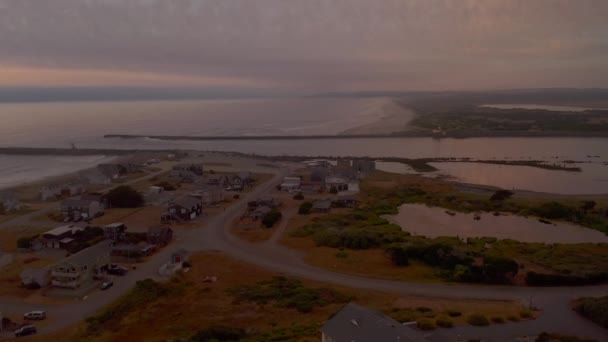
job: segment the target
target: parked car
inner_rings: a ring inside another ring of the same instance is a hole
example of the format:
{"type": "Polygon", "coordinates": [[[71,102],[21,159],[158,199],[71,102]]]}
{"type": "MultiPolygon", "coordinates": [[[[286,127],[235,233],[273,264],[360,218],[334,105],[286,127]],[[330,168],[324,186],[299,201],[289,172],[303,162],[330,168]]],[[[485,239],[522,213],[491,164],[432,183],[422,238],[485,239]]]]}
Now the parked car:
{"type": "Polygon", "coordinates": [[[24,314],[24,319],[27,320],[42,320],[46,318],[46,312],[44,311],[32,311],[24,314]]]}
{"type": "Polygon", "coordinates": [[[27,325],[20,328],[15,331],[15,336],[18,337],[26,336],[36,334],[37,332],[37,330],[35,326],[29,325],[27,325]]]}
{"type": "Polygon", "coordinates": [[[113,286],[113,281],[109,280],[104,282],[103,282],[100,288],[101,290],[105,290],[108,289],[113,286]]]}
{"type": "Polygon", "coordinates": [[[120,267],[116,265],[110,265],[108,268],[107,273],[112,275],[116,275],[123,276],[129,271],[126,268],[120,267]]]}

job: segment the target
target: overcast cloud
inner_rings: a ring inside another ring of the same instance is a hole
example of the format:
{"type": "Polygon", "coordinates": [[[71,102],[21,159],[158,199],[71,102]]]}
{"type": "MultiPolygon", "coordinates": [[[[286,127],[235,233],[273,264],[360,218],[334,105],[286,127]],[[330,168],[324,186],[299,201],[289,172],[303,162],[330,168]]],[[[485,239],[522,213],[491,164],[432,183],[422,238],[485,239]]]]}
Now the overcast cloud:
{"type": "Polygon", "coordinates": [[[487,0],[223,0],[207,1],[183,0],[0,0],[0,85],[108,85],[112,84],[205,85],[240,86],[301,91],[370,90],[484,89],[526,87],[608,87],[608,0],[487,0]]]}

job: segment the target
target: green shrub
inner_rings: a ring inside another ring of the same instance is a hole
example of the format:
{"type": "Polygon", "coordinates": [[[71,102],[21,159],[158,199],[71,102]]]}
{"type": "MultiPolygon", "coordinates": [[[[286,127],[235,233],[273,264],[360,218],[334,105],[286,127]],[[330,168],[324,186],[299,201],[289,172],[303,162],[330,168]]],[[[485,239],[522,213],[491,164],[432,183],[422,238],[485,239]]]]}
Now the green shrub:
{"type": "Polygon", "coordinates": [[[19,238],[16,243],[17,244],[17,248],[23,249],[27,249],[31,247],[31,243],[39,236],[37,235],[33,235],[35,236],[25,237],[19,238]]]}
{"type": "Polygon", "coordinates": [[[513,315],[509,315],[507,318],[509,321],[516,322],[520,320],[519,316],[513,315]]]}
{"type": "Polygon", "coordinates": [[[349,301],[350,299],[341,294],[331,290],[323,288],[310,288],[304,287],[301,281],[280,276],[268,281],[262,281],[252,285],[243,285],[227,291],[234,297],[236,301],[248,301],[260,304],[272,303],[276,306],[296,309],[298,311],[304,313],[312,311],[315,306],[324,306],[331,303],[341,303],[349,301]]]}
{"type": "Polygon", "coordinates": [[[144,200],[141,194],[130,186],[118,186],[108,192],[107,197],[108,202],[112,207],[123,208],[134,208],[142,206],[144,202],[144,200]]]}
{"type": "Polygon", "coordinates": [[[222,341],[239,341],[247,336],[245,329],[223,326],[214,326],[198,331],[195,335],[190,338],[190,342],[199,342],[222,341]]]}
{"type": "Polygon", "coordinates": [[[301,193],[299,193],[293,196],[294,201],[295,200],[303,200],[304,198],[303,194],[301,193]]]}
{"type": "Polygon", "coordinates": [[[575,301],[574,306],[575,311],[599,325],[608,328],[608,295],[603,297],[595,298],[582,298],[575,301]]]}
{"type": "Polygon", "coordinates": [[[491,318],[491,321],[495,323],[499,323],[500,324],[505,322],[505,319],[503,317],[495,316],[491,318]]]}
{"type": "Polygon", "coordinates": [[[459,311],[453,310],[448,310],[447,313],[450,317],[459,317],[463,314],[459,311]]]}
{"type": "Polygon", "coordinates": [[[436,325],[443,328],[449,328],[453,327],[453,321],[446,317],[440,317],[436,319],[436,325]]]}
{"type": "Polygon", "coordinates": [[[486,326],[490,324],[489,320],[483,315],[479,314],[471,314],[467,319],[467,323],[474,326],[486,326]]]}
{"type": "Polygon", "coordinates": [[[262,223],[265,227],[270,228],[277,222],[282,218],[282,213],[277,209],[275,208],[263,216],[262,221],[262,223]]]}
{"type": "Polygon", "coordinates": [[[155,186],[163,188],[166,191],[173,191],[177,190],[176,186],[166,181],[165,181],[155,184],[155,186]]]}
{"type": "Polygon", "coordinates": [[[311,202],[303,202],[299,207],[298,213],[302,215],[306,215],[310,213],[313,205],[311,202]]]}
{"type": "Polygon", "coordinates": [[[533,312],[531,310],[527,309],[522,309],[521,311],[520,309],[519,315],[521,319],[528,319],[532,317],[533,316],[533,312]]]}
{"type": "Polygon", "coordinates": [[[420,318],[416,320],[417,327],[422,330],[432,330],[436,328],[435,324],[431,319],[425,318],[420,318]]]}

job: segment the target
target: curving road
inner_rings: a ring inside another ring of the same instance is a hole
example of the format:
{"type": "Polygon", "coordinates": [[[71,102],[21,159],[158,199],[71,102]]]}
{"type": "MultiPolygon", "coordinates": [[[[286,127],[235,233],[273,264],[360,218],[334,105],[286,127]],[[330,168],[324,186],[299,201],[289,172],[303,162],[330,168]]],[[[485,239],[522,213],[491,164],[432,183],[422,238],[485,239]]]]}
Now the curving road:
{"type": "Polygon", "coordinates": [[[490,341],[509,341],[521,336],[532,336],[544,331],[572,334],[608,342],[608,332],[600,327],[580,317],[569,308],[570,300],[583,296],[598,296],[608,294],[608,286],[541,288],[522,287],[411,283],[368,278],[337,273],[313,267],[304,263],[301,254],[272,242],[255,244],[240,240],[229,233],[232,221],[239,217],[245,208],[247,201],[255,199],[271,190],[289,172],[287,168],[270,170],[276,174],[272,179],[242,196],[240,200],[215,217],[209,219],[205,228],[179,231],[173,244],[152,257],[149,262],[139,266],[137,270],[132,272],[116,281],[114,287],[107,291],[94,293],[86,299],[61,306],[45,306],[33,305],[15,301],[0,301],[0,311],[19,313],[35,309],[46,309],[52,318],[57,317],[41,330],[41,333],[58,330],[75,323],[92,314],[130,289],[137,280],[148,278],[160,278],[157,273],[158,268],[169,259],[170,252],[178,248],[185,248],[191,251],[218,250],[248,263],[281,273],[298,277],[356,288],[369,289],[405,295],[415,295],[432,297],[519,300],[525,303],[531,302],[544,311],[539,319],[517,323],[510,323],[481,328],[471,327],[459,327],[441,331],[441,334],[454,338],[480,338],[490,341]]]}

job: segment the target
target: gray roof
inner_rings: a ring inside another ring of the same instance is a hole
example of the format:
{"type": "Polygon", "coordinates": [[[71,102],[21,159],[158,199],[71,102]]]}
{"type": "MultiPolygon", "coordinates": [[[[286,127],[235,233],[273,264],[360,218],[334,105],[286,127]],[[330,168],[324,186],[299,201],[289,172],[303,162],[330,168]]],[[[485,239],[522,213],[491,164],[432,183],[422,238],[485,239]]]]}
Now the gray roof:
{"type": "Polygon", "coordinates": [[[331,200],[319,200],[314,202],[312,208],[317,209],[327,209],[331,208],[331,204],[332,204],[331,200]]]}
{"type": "Polygon", "coordinates": [[[61,204],[62,207],[88,207],[91,203],[96,201],[89,199],[75,199],[69,198],[62,201],[61,204]]]}
{"type": "Polygon", "coordinates": [[[201,204],[200,200],[194,197],[189,196],[185,196],[177,199],[172,203],[183,207],[186,208],[191,208],[201,204]]]}
{"type": "Polygon", "coordinates": [[[113,241],[111,240],[104,240],[92,246],[82,250],[60,261],[58,264],[67,263],[76,266],[83,266],[92,264],[96,261],[101,257],[105,255],[109,255],[113,241]]]}
{"type": "Polygon", "coordinates": [[[321,331],[335,342],[365,342],[369,341],[388,342],[396,341],[403,342],[427,341],[421,332],[408,327],[401,324],[395,320],[379,312],[358,305],[353,303],[349,303],[340,311],[323,325],[321,331]]]}

